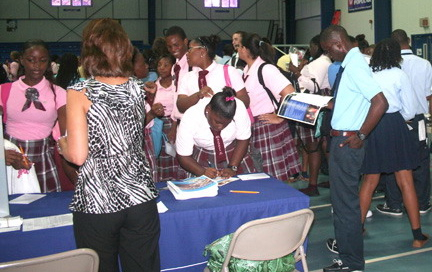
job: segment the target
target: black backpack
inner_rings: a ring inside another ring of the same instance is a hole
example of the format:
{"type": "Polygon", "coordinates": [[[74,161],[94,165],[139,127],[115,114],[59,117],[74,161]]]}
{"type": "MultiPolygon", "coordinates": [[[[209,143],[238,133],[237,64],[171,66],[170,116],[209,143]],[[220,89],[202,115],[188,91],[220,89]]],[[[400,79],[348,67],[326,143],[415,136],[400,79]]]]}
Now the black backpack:
{"type": "MultiPolygon", "coordinates": [[[[277,101],[272,93],[266,86],[263,78],[262,71],[263,67],[268,64],[273,65],[274,64],[267,63],[263,63],[259,66],[258,71],[258,75],[259,83],[261,84],[268,94],[273,103],[277,106],[278,109],[279,105],[279,101],[277,101]]],[[[286,71],[283,70],[276,66],[281,73],[290,81],[293,86],[295,90],[295,92],[300,92],[300,89],[298,81],[294,74],[294,73],[286,71]]]]}

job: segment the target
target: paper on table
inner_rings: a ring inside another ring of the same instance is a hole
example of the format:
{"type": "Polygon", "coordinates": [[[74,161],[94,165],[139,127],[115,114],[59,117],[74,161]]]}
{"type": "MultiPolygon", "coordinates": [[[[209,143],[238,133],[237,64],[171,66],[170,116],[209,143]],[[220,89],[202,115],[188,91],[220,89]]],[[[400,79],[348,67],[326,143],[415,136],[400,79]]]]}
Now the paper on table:
{"type": "Polygon", "coordinates": [[[11,204],[28,204],[33,202],[41,198],[45,197],[45,194],[24,194],[8,202],[11,204]]]}
{"type": "Polygon", "coordinates": [[[23,220],[20,216],[17,216],[13,217],[8,217],[0,218],[0,228],[5,228],[18,227],[22,225],[23,221],[23,220]]]}
{"type": "Polygon", "coordinates": [[[72,214],[70,213],[68,214],[58,215],[54,216],[40,217],[38,218],[24,219],[23,226],[23,232],[28,231],[32,231],[36,230],[52,228],[59,227],[68,226],[73,224],[72,218],[72,214]]]}
{"type": "Polygon", "coordinates": [[[263,179],[270,178],[268,177],[270,176],[265,173],[253,173],[251,174],[246,174],[236,175],[242,180],[250,180],[259,179],[263,179]]]}
{"type": "Polygon", "coordinates": [[[214,181],[218,182],[218,186],[222,186],[232,182],[235,181],[239,180],[239,178],[233,177],[228,178],[216,177],[217,178],[213,179],[214,181]]]}
{"type": "Polygon", "coordinates": [[[4,228],[0,228],[0,233],[10,232],[15,231],[20,231],[21,227],[22,226],[16,226],[14,227],[4,228]]]}
{"type": "Polygon", "coordinates": [[[168,211],[168,209],[165,204],[161,201],[160,200],[157,204],[158,213],[166,213],[164,212],[168,211]]]}

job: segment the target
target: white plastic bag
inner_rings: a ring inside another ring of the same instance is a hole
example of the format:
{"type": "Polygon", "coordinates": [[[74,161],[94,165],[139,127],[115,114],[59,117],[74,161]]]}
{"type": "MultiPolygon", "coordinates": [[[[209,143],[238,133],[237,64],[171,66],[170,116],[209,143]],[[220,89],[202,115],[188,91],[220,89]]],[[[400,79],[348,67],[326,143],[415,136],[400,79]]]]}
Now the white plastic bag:
{"type": "MultiPolygon", "coordinates": [[[[41,192],[34,166],[33,166],[28,170],[23,169],[17,170],[11,166],[7,166],[8,193],[11,194],[37,193],[41,193],[41,192]]],[[[20,152],[19,148],[14,144],[7,140],[4,140],[5,149],[10,150],[14,150],[20,152]]]]}
{"type": "Polygon", "coordinates": [[[176,154],[175,144],[171,144],[168,139],[165,133],[163,133],[162,136],[163,136],[163,140],[165,145],[165,153],[175,158],[176,154]]]}

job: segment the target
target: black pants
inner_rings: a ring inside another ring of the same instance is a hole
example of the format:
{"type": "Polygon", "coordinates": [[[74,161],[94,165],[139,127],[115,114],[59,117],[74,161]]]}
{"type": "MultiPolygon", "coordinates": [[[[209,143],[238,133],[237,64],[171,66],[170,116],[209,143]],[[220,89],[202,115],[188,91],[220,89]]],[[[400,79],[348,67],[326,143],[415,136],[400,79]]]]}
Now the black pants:
{"type": "Polygon", "coordinates": [[[73,213],[74,232],[77,248],[89,248],[93,249],[98,253],[100,261],[99,272],[119,272],[119,266],[118,260],[120,256],[122,272],[160,272],[160,266],[159,246],[160,226],[159,217],[155,200],[154,200],[114,213],[104,214],[91,214],[76,212],[73,213]]]}
{"type": "MultiPolygon", "coordinates": [[[[420,166],[414,169],[413,173],[414,183],[418,199],[420,209],[423,209],[427,207],[430,201],[431,186],[430,175],[430,151],[426,141],[419,141],[418,132],[418,121],[424,120],[424,115],[416,115],[416,116],[409,125],[413,128],[410,132],[411,132],[417,143],[416,148],[413,152],[417,152],[420,163],[420,166]]],[[[400,190],[396,182],[395,178],[393,174],[386,176],[386,202],[388,206],[394,209],[402,209],[402,195],[400,190]]]]}

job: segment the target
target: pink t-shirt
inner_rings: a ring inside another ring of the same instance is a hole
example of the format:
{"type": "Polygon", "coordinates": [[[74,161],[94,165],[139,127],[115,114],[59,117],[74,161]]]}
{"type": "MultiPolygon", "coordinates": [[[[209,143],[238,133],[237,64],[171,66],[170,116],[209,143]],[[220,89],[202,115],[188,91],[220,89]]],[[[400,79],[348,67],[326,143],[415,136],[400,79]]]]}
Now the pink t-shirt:
{"type": "MultiPolygon", "coordinates": [[[[52,132],[55,123],[57,119],[57,110],[66,104],[66,91],[62,88],[56,85],[52,85],[56,93],[56,99],[55,97],[49,81],[44,78],[41,82],[34,86],[29,86],[22,81],[23,77],[22,77],[15,81],[12,85],[7,103],[7,112],[6,133],[16,138],[23,140],[37,140],[47,138],[52,132]],[[21,111],[26,101],[25,92],[26,94],[26,89],[31,87],[36,88],[39,92],[39,100],[47,111],[37,110],[32,102],[28,110],[21,111]]],[[[2,102],[0,100],[0,105],[3,106],[2,102]]]]}
{"type": "MultiPolygon", "coordinates": [[[[250,99],[250,108],[254,116],[256,116],[267,113],[271,113],[275,111],[275,107],[272,102],[267,92],[259,82],[258,75],[258,69],[260,65],[265,62],[258,56],[251,67],[246,66],[244,70],[245,85],[249,95],[250,99]]],[[[271,91],[275,97],[277,101],[280,101],[280,92],[287,86],[291,84],[289,80],[280,72],[276,66],[267,64],[262,68],[262,73],[265,85],[271,91]]]]}
{"type": "Polygon", "coordinates": [[[174,107],[176,107],[175,103],[177,102],[173,99],[176,99],[175,88],[175,86],[173,82],[169,87],[166,88],[160,85],[160,80],[159,78],[156,82],[157,88],[156,97],[155,95],[154,103],[161,103],[164,107],[164,115],[167,116],[171,116],[174,107]]]}

